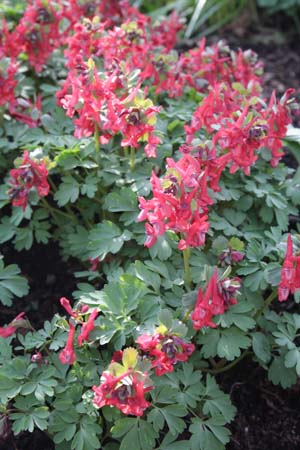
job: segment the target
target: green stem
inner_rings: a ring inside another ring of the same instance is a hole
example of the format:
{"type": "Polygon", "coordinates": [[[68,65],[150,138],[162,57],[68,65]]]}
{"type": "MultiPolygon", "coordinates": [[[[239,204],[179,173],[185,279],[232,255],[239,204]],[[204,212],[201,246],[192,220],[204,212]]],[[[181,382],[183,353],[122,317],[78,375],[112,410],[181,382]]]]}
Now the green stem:
{"type": "MultiPolygon", "coordinates": [[[[57,221],[57,217],[56,214],[59,214],[64,215],[64,213],[51,207],[49,203],[48,203],[46,199],[42,198],[41,199],[41,200],[46,210],[48,210],[54,221],[57,226],[60,227],[60,223],[57,221]]],[[[69,220],[69,215],[68,218],[69,220]]]]}
{"type": "Polygon", "coordinates": [[[275,290],[271,292],[271,293],[267,298],[264,303],[263,307],[256,313],[255,317],[256,321],[266,310],[272,302],[274,299],[278,297],[278,293],[276,288],[275,290]]]}
{"type": "Polygon", "coordinates": [[[188,247],[184,250],[183,251],[184,264],[185,276],[186,285],[188,289],[189,291],[191,287],[191,282],[190,267],[189,263],[190,257],[190,248],[188,247]]]}
{"type": "Polygon", "coordinates": [[[136,148],[132,147],[130,149],[130,169],[132,173],[134,171],[135,163],[135,149],[136,148]]]}
{"type": "Polygon", "coordinates": [[[57,188],[55,184],[51,178],[49,175],[47,179],[52,189],[53,193],[56,193],[58,189],[57,188]]]}
{"type": "Polygon", "coordinates": [[[188,319],[190,315],[194,308],[192,307],[188,309],[185,314],[182,320],[183,323],[185,323],[188,319]]]}
{"type": "Polygon", "coordinates": [[[0,128],[1,128],[3,124],[4,112],[4,107],[1,107],[0,110],[0,128]]]}
{"type": "Polygon", "coordinates": [[[231,369],[236,365],[243,359],[250,354],[252,353],[246,349],[238,358],[229,364],[223,367],[214,369],[204,369],[206,368],[200,369],[201,371],[216,375],[217,374],[225,372],[231,369]]]}
{"type": "Polygon", "coordinates": [[[128,158],[129,155],[128,148],[126,145],[124,148],[124,157],[128,158]]]}
{"type": "Polygon", "coordinates": [[[95,142],[96,161],[98,164],[99,166],[99,155],[100,151],[99,134],[99,129],[97,124],[95,124],[94,138],[95,142]]]}

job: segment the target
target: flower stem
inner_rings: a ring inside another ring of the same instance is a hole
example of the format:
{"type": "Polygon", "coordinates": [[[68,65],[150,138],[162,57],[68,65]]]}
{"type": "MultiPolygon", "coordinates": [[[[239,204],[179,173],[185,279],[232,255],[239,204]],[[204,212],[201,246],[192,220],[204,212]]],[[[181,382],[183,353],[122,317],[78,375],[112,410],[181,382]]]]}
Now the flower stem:
{"type": "Polygon", "coordinates": [[[206,368],[200,369],[201,371],[216,375],[217,374],[225,372],[231,369],[236,365],[243,359],[250,354],[252,353],[246,349],[239,357],[227,365],[220,368],[210,369],[204,369],[206,368]]]}
{"type": "Polygon", "coordinates": [[[191,282],[190,267],[189,263],[190,257],[190,248],[188,247],[184,250],[183,251],[184,264],[185,276],[186,285],[188,289],[189,291],[191,287],[191,282]]]}
{"type": "Polygon", "coordinates": [[[263,307],[256,313],[255,317],[256,321],[266,310],[272,302],[274,299],[278,297],[278,294],[277,289],[276,289],[271,292],[271,293],[267,298],[264,303],[263,307]]]}
{"type": "Polygon", "coordinates": [[[65,217],[73,221],[74,217],[73,214],[71,217],[71,215],[60,210],[52,207],[45,198],[41,198],[42,203],[43,203],[45,208],[49,211],[55,221],[56,221],[56,219],[55,215],[57,214],[65,217]]]}
{"type": "Polygon", "coordinates": [[[192,307],[188,309],[185,314],[182,320],[183,323],[185,323],[188,319],[190,315],[194,308],[193,309],[192,307]]]}
{"type": "Polygon", "coordinates": [[[98,124],[95,123],[94,135],[95,145],[96,161],[98,164],[99,166],[99,155],[100,151],[99,136],[99,131],[98,124]]]}
{"type": "Polygon", "coordinates": [[[131,172],[133,172],[135,165],[135,149],[136,148],[132,147],[130,149],[130,168],[131,172]]]}

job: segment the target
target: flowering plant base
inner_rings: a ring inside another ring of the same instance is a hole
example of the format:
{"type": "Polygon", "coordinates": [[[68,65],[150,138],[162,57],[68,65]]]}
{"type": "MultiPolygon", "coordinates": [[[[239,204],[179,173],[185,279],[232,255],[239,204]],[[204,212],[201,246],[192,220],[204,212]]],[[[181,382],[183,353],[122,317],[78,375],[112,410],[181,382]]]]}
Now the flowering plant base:
{"type": "MultiPolygon", "coordinates": [[[[286,388],[295,384],[300,373],[300,351],[297,339],[300,323],[297,313],[270,310],[270,305],[299,300],[300,282],[299,229],[289,227],[289,216],[297,214],[300,201],[297,192],[298,173],[281,164],[283,140],[298,109],[292,88],[277,99],[275,91],[268,100],[262,96],[262,65],[253,51],[232,51],[223,41],[208,47],[203,39],[194,50],[178,54],[175,50],[177,34],[183,26],[174,14],[157,24],[125,2],[89,2],[31,1],[18,25],[4,24],[1,45],[3,71],[3,97],[3,155],[4,182],[1,191],[0,242],[11,241],[17,251],[30,249],[34,240],[47,248],[57,241],[62,259],[76,262],[77,289],[70,295],[62,290],[54,301],[61,309],[36,329],[24,310],[0,327],[0,413],[4,431],[10,427],[15,435],[38,429],[50,435],[56,450],[167,449],[181,447],[192,450],[223,449],[230,440],[229,427],[237,410],[218,384],[218,374],[225,373],[250,356],[267,371],[269,380],[286,388]]],[[[0,300],[8,307],[15,296],[25,295],[29,287],[17,266],[0,260],[0,300]]]]}

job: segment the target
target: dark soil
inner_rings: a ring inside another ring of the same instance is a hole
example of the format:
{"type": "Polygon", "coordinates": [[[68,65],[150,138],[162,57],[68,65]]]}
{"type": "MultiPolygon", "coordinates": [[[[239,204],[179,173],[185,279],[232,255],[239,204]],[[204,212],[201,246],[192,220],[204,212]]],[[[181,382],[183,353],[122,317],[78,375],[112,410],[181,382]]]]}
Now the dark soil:
{"type": "Polygon", "coordinates": [[[71,298],[71,294],[76,288],[76,281],[74,276],[74,272],[79,269],[78,265],[64,262],[60,256],[58,246],[53,242],[49,245],[42,245],[34,244],[29,251],[16,252],[8,245],[2,246],[1,251],[5,260],[5,264],[10,264],[17,263],[22,271],[22,275],[26,277],[30,286],[30,291],[27,296],[19,300],[15,299],[13,307],[9,308],[0,307],[1,324],[8,323],[21,311],[25,311],[30,319],[32,325],[36,328],[42,327],[45,320],[51,320],[54,314],[59,311],[63,312],[60,306],[59,300],[62,296],[71,298]]]}
{"type": "MultiPolygon", "coordinates": [[[[270,383],[267,378],[267,373],[252,361],[244,360],[238,366],[227,373],[219,376],[218,381],[223,389],[230,394],[233,402],[237,408],[237,414],[231,426],[232,439],[227,450],[300,450],[300,385],[285,390],[270,383]]],[[[1,248],[6,264],[17,262],[30,283],[30,293],[26,298],[14,302],[14,308],[5,309],[0,307],[1,323],[7,323],[21,311],[26,311],[35,327],[40,327],[46,319],[51,319],[59,309],[59,297],[64,296],[69,297],[76,287],[76,281],[72,273],[78,269],[75,264],[62,262],[59,256],[59,249],[54,245],[50,246],[34,245],[31,251],[16,253],[8,246],[1,248]]],[[[220,35],[208,40],[210,42],[224,37],[233,48],[251,48],[256,51],[265,64],[264,86],[264,95],[268,98],[274,89],[281,96],[288,87],[300,88],[300,56],[298,48],[299,36],[289,35],[268,24],[263,26],[257,23],[253,25],[252,17],[247,15],[222,31],[220,35]]],[[[54,450],[54,445],[45,434],[38,430],[31,434],[23,433],[14,438],[8,431],[8,438],[0,440],[0,450],[54,450]]],[[[282,18],[277,18],[279,29],[288,30],[290,23],[282,23],[282,18]]],[[[285,163],[294,165],[294,161],[287,155],[285,163]]]]}
{"type": "Polygon", "coordinates": [[[232,402],[237,408],[237,413],[233,422],[230,426],[232,433],[231,441],[226,448],[229,450],[300,450],[300,388],[298,384],[289,389],[283,389],[274,385],[268,381],[266,371],[251,361],[245,361],[240,366],[224,375],[217,380],[226,392],[230,393],[232,402]]]}

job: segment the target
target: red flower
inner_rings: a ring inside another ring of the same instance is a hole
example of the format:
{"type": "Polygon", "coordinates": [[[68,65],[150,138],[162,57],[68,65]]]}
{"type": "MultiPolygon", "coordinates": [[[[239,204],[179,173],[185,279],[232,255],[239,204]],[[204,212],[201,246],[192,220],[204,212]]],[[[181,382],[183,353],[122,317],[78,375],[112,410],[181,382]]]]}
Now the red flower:
{"type": "Polygon", "coordinates": [[[24,320],[25,312],[21,312],[20,314],[15,317],[16,318],[12,320],[8,326],[4,327],[0,327],[0,335],[2,338],[6,338],[14,334],[18,328],[22,328],[23,323],[24,325],[24,320]]]}
{"type": "Polygon", "coordinates": [[[117,377],[116,377],[108,372],[103,372],[101,379],[102,384],[98,387],[94,385],[93,390],[96,393],[93,401],[96,406],[100,408],[107,405],[114,406],[123,412],[124,414],[129,415],[142,416],[145,409],[149,407],[150,403],[145,400],[144,396],[151,388],[145,388],[143,380],[139,381],[135,373],[132,374],[128,371],[117,377]]]}
{"type": "Polygon", "coordinates": [[[152,389],[152,387],[145,371],[139,369],[140,359],[136,350],[132,348],[128,348],[123,351],[119,351],[115,353],[112,361],[107,371],[102,373],[100,386],[92,386],[95,393],[93,403],[100,408],[106,405],[114,406],[127,415],[141,416],[146,408],[150,406],[150,403],[146,401],[144,397],[145,393],[152,389]],[[119,363],[122,358],[123,365],[119,363]]]}
{"type": "Polygon", "coordinates": [[[167,158],[167,170],[165,176],[159,179],[153,171],[151,179],[153,198],[147,201],[142,197],[139,198],[139,202],[141,211],[137,219],[138,221],[147,220],[146,229],[147,238],[144,245],[150,247],[156,242],[157,236],[161,235],[167,230],[173,230],[174,232],[182,235],[182,239],[179,241],[178,248],[183,251],[186,247],[196,247],[204,244],[209,225],[207,221],[207,215],[208,205],[213,203],[207,192],[207,181],[206,170],[203,171],[198,161],[194,157],[189,154],[184,154],[182,158],[177,162],[170,158],[167,158]]]}
{"type": "Polygon", "coordinates": [[[216,269],[207,286],[204,296],[202,290],[199,288],[197,300],[194,310],[191,315],[191,319],[193,323],[193,327],[197,330],[203,327],[211,327],[215,329],[216,325],[212,320],[213,316],[223,314],[228,309],[229,305],[238,303],[235,297],[238,293],[238,289],[240,286],[240,282],[239,278],[235,278],[231,279],[227,278],[218,281],[218,272],[216,269]]]}
{"type": "Polygon", "coordinates": [[[65,348],[59,353],[59,359],[62,364],[66,364],[71,365],[76,361],[76,355],[74,351],[73,344],[75,333],[75,327],[70,321],[69,326],[69,332],[65,348]]]}
{"type": "Polygon", "coordinates": [[[296,289],[300,289],[300,256],[293,256],[293,247],[291,235],[289,233],[287,240],[287,246],[286,253],[281,272],[281,278],[278,289],[278,297],[279,301],[286,301],[288,297],[290,292],[294,293],[296,289]]]}
{"type": "Polygon", "coordinates": [[[176,335],[166,332],[165,334],[157,333],[153,335],[142,335],[138,337],[137,342],[140,347],[152,360],[151,364],[155,369],[156,375],[160,376],[166,373],[171,372],[174,370],[173,366],[179,361],[186,361],[193,352],[195,348],[195,345],[186,343],[183,339],[176,335]]]}
{"type": "Polygon", "coordinates": [[[94,329],[94,321],[98,314],[98,310],[96,309],[94,309],[90,315],[86,323],[85,321],[82,325],[81,331],[78,337],[78,342],[79,346],[82,346],[83,342],[84,341],[88,341],[89,339],[89,333],[91,333],[94,329]]]}
{"type": "MultiPolygon", "coordinates": [[[[14,90],[18,82],[15,78],[15,76],[18,70],[18,64],[12,60],[6,64],[5,70],[1,69],[0,72],[0,106],[4,106],[7,102],[10,106],[16,102],[14,90]]],[[[2,62],[5,63],[6,59],[2,62]]]]}
{"type": "Polygon", "coordinates": [[[37,190],[39,196],[43,197],[48,195],[50,187],[47,181],[48,172],[44,160],[38,163],[30,159],[28,151],[24,151],[23,160],[20,166],[16,169],[12,169],[10,172],[10,176],[9,183],[11,186],[8,193],[14,207],[15,206],[21,206],[24,211],[26,208],[30,191],[33,188],[37,190]]]}

